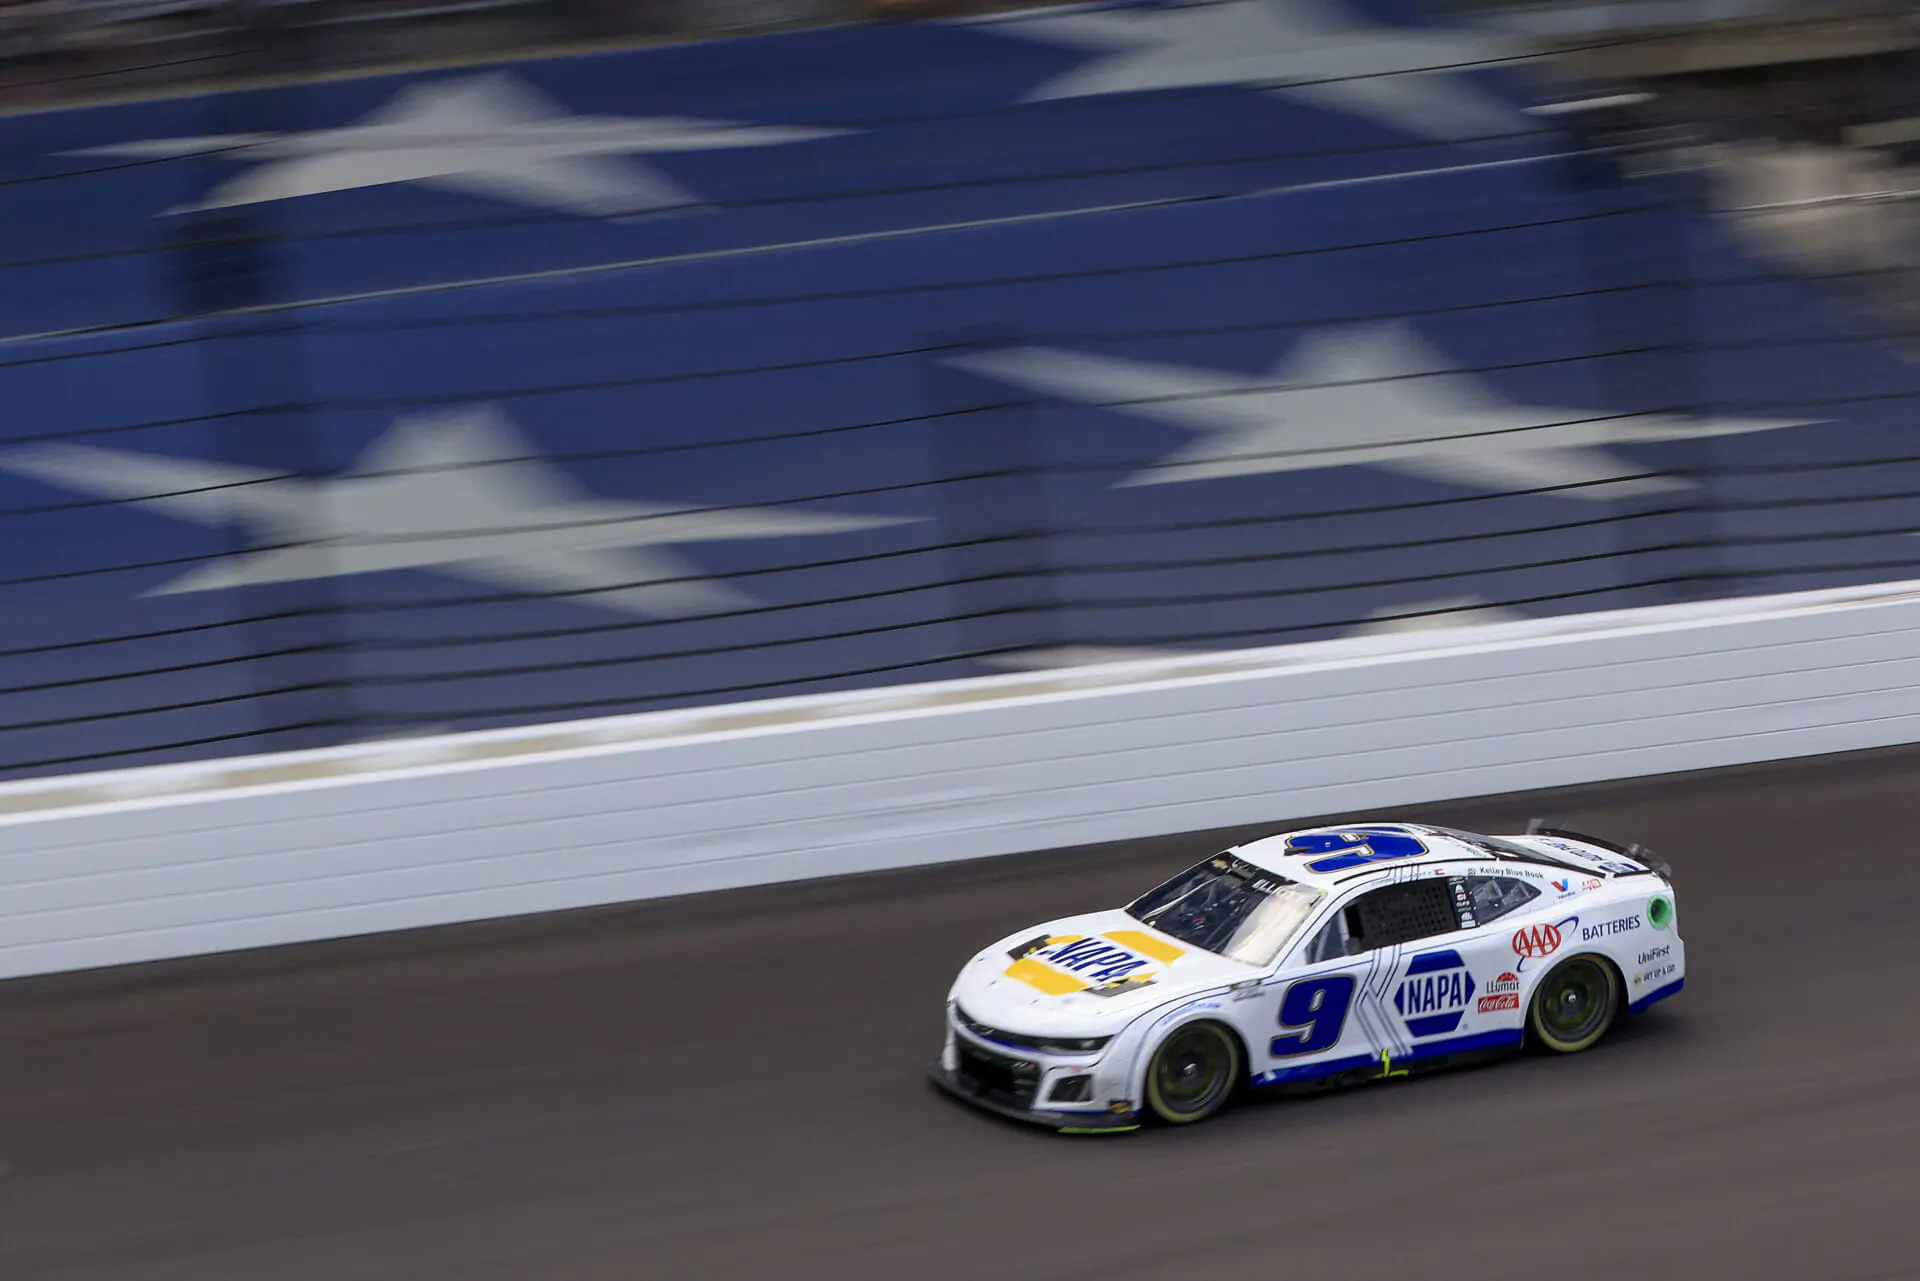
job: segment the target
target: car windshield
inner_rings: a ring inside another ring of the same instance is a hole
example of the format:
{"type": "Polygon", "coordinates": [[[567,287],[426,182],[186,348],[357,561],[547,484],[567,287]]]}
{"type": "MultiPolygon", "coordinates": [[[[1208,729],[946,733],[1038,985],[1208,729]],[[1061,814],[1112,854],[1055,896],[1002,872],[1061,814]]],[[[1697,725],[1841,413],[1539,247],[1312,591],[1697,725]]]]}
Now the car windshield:
{"type": "Polygon", "coordinates": [[[1324,897],[1324,891],[1289,880],[1224,853],[1187,870],[1134,902],[1125,910],[1134,918],[1185,943],[1249,965],[1264,966],[1272,962],[1300,930],[1324,897]]]}

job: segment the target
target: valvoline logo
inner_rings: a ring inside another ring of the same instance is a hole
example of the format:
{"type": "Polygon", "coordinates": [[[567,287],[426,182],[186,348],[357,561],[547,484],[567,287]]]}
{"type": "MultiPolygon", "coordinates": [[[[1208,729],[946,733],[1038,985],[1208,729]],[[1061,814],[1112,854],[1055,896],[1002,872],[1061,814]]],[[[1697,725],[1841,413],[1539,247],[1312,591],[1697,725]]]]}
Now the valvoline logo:
{"type": "Polygon", "coordinates": [[[1403,1016],[1409,1035],[1415,1038],[1444,1034],[1456,1030],[1474,995],[1477,985],[1458,952],[1448,949],[1414,956],[1394,996],[1395,1009],[1403,1016]]]}

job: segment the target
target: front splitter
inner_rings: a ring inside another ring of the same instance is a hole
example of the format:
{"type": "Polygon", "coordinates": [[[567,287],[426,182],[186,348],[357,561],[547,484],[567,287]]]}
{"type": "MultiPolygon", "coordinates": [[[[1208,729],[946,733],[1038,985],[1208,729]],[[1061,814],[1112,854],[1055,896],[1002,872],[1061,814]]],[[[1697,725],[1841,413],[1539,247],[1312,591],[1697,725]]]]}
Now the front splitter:
{"type": "Polygon", "coordinates": [[[983,1098],[966,1090],[954,1074],[937,1061],[929,1066],[928,1076],[933,1084],[949,1095],[967,1104],[1009,1119],[1069,1134],[1117,1133],[1138,1130],[1141,1124],[1139,1113],[1073,1112],[1025,1109],[983,1098]]]}

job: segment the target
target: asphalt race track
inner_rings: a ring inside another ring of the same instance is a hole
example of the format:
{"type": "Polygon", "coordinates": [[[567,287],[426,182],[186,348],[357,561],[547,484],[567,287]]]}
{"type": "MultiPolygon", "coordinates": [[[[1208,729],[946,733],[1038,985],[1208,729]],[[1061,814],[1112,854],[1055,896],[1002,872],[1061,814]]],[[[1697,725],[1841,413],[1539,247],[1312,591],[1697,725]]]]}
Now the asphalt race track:
{"type": "Polygon", "coordinates": [[[1403,815],[1501,831],[1539,810],[1646,841],[1674,863],[1692,970],[1687,992],[1572,1060],[1534,1058],[1335,1095],[1252,1104],[1193,1130],[1067,1140],[993,1120],[943,1100],[923,1083],[946,981],[970,950],[1003,932],[1061,911],[1121,901],[1219,840],[1188,838],[406,936],[0,985],[0,1277],[10,1281],[273,1281],[732,1278],[945,1279],[1644,1277],[1886,1281],[1920,1274],[1920,752],[1420,809],[1403,815]]]}

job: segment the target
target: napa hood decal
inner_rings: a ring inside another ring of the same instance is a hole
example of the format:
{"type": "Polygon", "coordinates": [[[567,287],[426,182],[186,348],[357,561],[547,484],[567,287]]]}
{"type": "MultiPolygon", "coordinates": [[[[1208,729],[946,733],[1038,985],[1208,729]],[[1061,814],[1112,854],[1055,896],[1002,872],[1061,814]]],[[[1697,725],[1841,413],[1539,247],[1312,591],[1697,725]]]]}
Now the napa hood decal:
{"type": "Polygon", "coordinates": [[[970,1011],[991,1022],[990,1014],[1019,1018],[1015,1011],[1045,1008],[1071,1018],[1103,1021],[1110,1016],[1126,1016],[1143,1003],[1151,1004],[1211,988],[1223,988],[1259,974],[1250,967],[1184,944],[1145,926],[1120,910],[1066,918],[1010,937],[978,955],[963,972],[958,993],[970,1011]]]}
{"type": "Polygon", "coordinates": [[[1091,935],[1072,932],[1040,934],[1009,949],[1012,962],[1003,973],[1051,996],[1083,991],[1099,995],[1112,994],[1150,984],[1159,972],[1186,954],[1186,949],[1165,938],[1139,929],[1119,928],[1091,935]]]}

